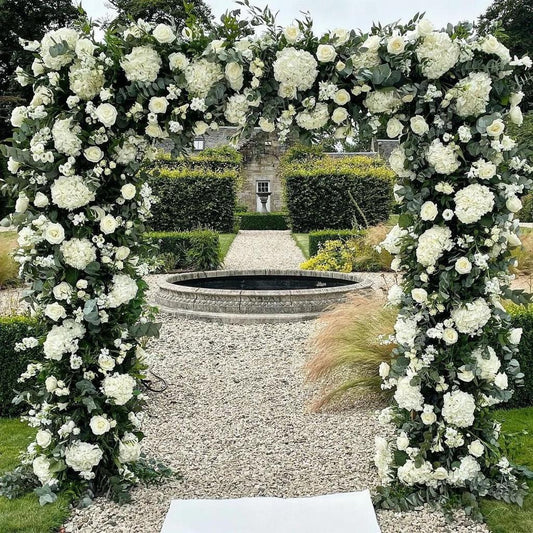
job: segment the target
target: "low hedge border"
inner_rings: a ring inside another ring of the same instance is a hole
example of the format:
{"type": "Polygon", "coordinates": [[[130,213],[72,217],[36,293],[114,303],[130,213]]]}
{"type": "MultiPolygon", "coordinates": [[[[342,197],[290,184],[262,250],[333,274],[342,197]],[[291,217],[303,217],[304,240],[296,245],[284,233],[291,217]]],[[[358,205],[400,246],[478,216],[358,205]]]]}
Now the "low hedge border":
{"type": "Polygon", "coordinates": [[[242,230],[285,230],[289,229],[286,213],[277,212],[267,213],[245,212],[237,213],[236,212],[238,228],[242,230]]]}
{"type": "Polygon", "coordinates": [[[329,229],[326,229],[309,232],[309,250],[310,258],[317,254],[320,248],[326,241],[335,240],[340,240],[344,242],[350,239],[361,235],[361,231],[350,229],[341,230],[329,229]]]}
{"type": "Polygon", "coordinates": [[[15,345],[30,336],[39,337],[45,333],[44,325],[39,324],[35,319],[23,316],[16,316],[12,317],[0,317],[0,417],[15,417],[26,411],[27,405],[16,405],[12,403],[16,390],[22,387],[17,381],[21,374],[26,371],[29,362],[43,360],[44,357],[41,346],[20,352],[15,350],[15,345]]]}
{"type": "Polygon", "coordinates": [[[172,257],[171,269],[212,270],[216,269],[221,265],[219,234],[213,231],[207,230],[199,230],[188,232],[152,232],[145,234],[146,241],[157,248],[159,254],[167,254],[172,257]]]}
{"type": "Polygon", "coordinates": [[[523,330],[521,341],[519,345],[519,352],[516,358],[520,364],[521,370],[524,375],[524,386],[515,388],[514,394],[509,402],[500,406],[506,408],[517,408],[533,406],[533,305],[527,306],[513,306],[508,310],[512,318],[513,326],[523,330]]]}

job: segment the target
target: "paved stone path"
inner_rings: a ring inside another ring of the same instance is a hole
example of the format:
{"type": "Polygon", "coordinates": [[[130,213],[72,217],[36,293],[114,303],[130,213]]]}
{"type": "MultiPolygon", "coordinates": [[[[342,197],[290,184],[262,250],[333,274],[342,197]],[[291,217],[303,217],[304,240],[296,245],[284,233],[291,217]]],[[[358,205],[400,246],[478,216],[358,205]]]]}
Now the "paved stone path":
{"type": "Polygon", "coordinates": [[[241,230],[233,242],[225,259],[224,268],[229,269],[245,269],[249,270],[258,269],[298,269],[300,264],[306,259],[292,238],[289,230],[281,231],[270,230],[266,231],[260,230],[241,230]]]}

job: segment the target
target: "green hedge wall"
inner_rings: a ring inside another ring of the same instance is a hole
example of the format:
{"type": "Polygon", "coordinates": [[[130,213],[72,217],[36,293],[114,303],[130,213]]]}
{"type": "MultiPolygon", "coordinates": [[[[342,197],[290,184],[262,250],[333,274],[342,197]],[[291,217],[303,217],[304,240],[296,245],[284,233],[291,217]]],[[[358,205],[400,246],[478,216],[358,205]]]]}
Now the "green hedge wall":
{"type": "Polygon", "coordinates": [[[278,213],[274,212],[270,213],[241,212],[236,214],[238,218],[237,222],[240,230],[285,230],[289,229],[287,222],[287,213],[278,213]]]}
{"type": "Polygon", "coordinates": [[[234,217],[238,172],[231,170],[217,172],[206,170],[182,170],[160,169],[158,174],[151,177],[149,181],[155,195],[160,199],[152,207],[151,229],[155,231],[187,231],[199,229],[210,229],[223,233],[232,232],[234,225],[234,217]]]}
{"type": "Polygon", "coordinates": [[[215,232],[207,230],[199,230],[190,232],[152,232],[145,235],[148,243],[154,245],[160,254],[168,254],[172,259],[172,264],[169,268],[176,269],[209,270],[215,270],[221,265],[220,252],[219,235],[215,232]]]}
{"type": "Polygon", "coordinates": [[[381,160],[360,156],[340,158],[325,157],[321,159],[314,159],[301,163],[282,163],[281,169],[285,186],[286,204],[288,209],[290,222],[293,231],[300,233],[329,228],[338,229],[352,228],[356,225],[363,227],[375,225],[388,219],[390,214],[392,201],[392,190],[394,175],[381,160]]]}
{"type": "Polygon", "coordinates": [[[35,320],[24,317],[0,317],[0,417],[13,417],[19,415],[26,410],[27,405],[13,405],[12,400],[15,395],[15,390],[20,390],[22,385],[16,381],[26,369],[29,362],[42,360],[43,356],[41,347],[19,352],[14,349],[16,343],[21,342],[23,338],[33,336],[38,337],[44,333],[44,329],[35,320]]]}
{"type": "Polygon", "coordinates": [[[360,236],[361,232],[357,230],[344,230],[327,229],[323,230],[313,231],[309,233],[309,253],[311,257],[317,254],[320,248],[326,241],[335,240],[340,240],[344,242],[354,237],[360,236]]]}
{"type": "Polygon", "coordinates": [[[514,327],[522,328],[523,332],[519,348],[519,355],[516,357],[520,364],[521,370],[525,375],[523,387],[516,387],[513,396],[510,401],[503,406],[506,408],[516,408],[520,407],[533,406],[533,304],[527,307],[521,306],[513,307],[510,311],[514,327]]]}

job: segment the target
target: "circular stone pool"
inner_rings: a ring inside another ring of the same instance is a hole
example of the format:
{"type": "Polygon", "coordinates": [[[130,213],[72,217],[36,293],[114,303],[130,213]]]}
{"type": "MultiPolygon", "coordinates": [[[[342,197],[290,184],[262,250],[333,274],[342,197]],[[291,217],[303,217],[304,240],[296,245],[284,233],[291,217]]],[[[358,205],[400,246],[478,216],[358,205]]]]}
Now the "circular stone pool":
{"type": "Polygon", "coordinates": [[[362,281],[357,274],[292,270],[242,270],[240,271],[220,271],[194,272],[172,275],[159,282],[159,289],[156,295],[156,302],[163,311],[187,317],[236,323],[243,322],[277,322],[313,319],[331,305],[344,301],[347,295],[356,291],[362,295],[368,294],[371,290],[371,282],[362,281]]]}

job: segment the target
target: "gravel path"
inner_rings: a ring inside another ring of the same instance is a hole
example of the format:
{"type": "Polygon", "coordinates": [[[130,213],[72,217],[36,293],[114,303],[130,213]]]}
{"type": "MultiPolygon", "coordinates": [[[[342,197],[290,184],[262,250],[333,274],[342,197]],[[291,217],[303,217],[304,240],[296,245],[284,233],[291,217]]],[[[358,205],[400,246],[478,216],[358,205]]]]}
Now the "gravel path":
{"type": "MultiPolygon", "coordinates": [[[[303,385],[301,368],[307,356],[306,342],[315,325],[311,322],[261,325],[213,324],[164,316],[161,339],[151,344],[150,355],[152,369],[168,381],[168,389],[160,394],[153,394],[145,425],[145,448],[150,455],[162,459],[183,476],[183,480],[170,480],[159,486],[135,488],[132,505],[119,506],[103,499],[86,509],[75,511],[66,530],[76,533],[158,533],[172,498],[220,498],[254,496],[272,496],[293,497],[359,490],[374,487],[378,481],[371,463],[374,436],[378,430],[375,414],[376,406],[367,401],[350,410],[317,414],[308,412],[308,401],[312,392],[303,385]]],[[[486,532],[485,528],[461,518],[449,529],[441,513],[421,512],[399,514],[383,511],[378,514],[383,533],[486,532]]]]}
{"type": "Polygon", "coordinates": [[[289,230],[281,231],[270,231],[240,230],[232,244],[225,259],[224,268],[229,269],[298,269],[300,264],[306,259],[292,238],[289,230]]]}

